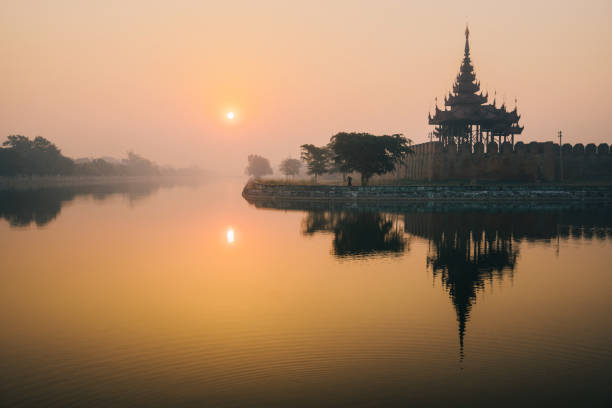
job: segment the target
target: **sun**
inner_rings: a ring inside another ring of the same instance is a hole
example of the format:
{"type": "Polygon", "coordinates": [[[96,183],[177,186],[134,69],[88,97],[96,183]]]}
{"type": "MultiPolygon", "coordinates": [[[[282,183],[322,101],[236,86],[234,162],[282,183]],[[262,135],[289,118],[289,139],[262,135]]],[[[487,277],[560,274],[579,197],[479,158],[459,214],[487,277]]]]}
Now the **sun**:
{"type": "Polygon", "coordinates": [[[226,115],[229,120],[230,120],[234,119],[235,115],[233,111],[232,113],[231,111],[226,114],[226,115]]]}

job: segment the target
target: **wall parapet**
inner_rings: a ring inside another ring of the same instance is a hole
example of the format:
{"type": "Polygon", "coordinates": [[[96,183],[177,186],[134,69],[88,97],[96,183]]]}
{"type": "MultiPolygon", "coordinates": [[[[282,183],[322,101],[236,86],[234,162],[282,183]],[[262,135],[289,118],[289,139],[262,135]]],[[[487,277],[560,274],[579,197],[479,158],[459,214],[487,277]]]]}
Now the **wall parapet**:
{"type": "Polygon", "coordinates": [[[520,141],[514,145],[505,142],[500,146],[493,141],[485,146],[480,143],[456,146],[453,142],[444,147],[438,142],[429,142],[413,146],[415,153],[409,157],[400,171],[403,177],[415,180],[448,180],[473,179],[508,181],[547,181],[604,179],[612,180],[612,153],[609,145],[605,142],[598,145],[590,143],[585,146],[580,143],[574,145],[566,144],[560,146],[552,142],[533,142],[526,144],[520,141]]]}

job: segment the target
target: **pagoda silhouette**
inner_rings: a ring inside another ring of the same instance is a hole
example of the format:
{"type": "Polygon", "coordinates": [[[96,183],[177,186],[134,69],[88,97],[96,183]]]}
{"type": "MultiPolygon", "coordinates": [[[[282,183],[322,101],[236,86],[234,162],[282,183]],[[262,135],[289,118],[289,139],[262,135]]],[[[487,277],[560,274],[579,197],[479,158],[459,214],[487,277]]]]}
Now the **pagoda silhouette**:
{"type": "Polygon", "coordinates": [[[514,144],[514,136],[522,133],[523,129],[518,123],[520,119],[516,106],[512,111],[508,111],[504,103],[498,108],[494,97],[493,104],[488,104],[488,92],[484,95],[480,88],[480,82],[476,81],[476,77],[470,57],[469,28],[466,27],[464,57],[456,81],[453,85],[453,92],[444,97],[444,110],[438,108],[437,98],[434,115],[428,114],[429,124],[435,126],[433,134],[444,147],[452,143],[458,145],[467,144],[472,145],[477,143],[488,144],[497,140],[500,146],[504,141],[514,144]]]}

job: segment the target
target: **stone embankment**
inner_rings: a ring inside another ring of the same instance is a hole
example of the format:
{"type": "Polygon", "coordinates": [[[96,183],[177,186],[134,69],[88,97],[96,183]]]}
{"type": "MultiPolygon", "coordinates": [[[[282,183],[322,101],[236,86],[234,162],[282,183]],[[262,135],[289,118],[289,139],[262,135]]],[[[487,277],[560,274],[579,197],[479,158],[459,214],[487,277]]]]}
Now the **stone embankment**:
{"type": "Polygon", "coordinates": [[[319,185],[287,185],[267,184],[255,181],[249,181],[243,190],[242,196],[250,202],[264,200],[303,201],[320,201],[324,200],[345,201],[494,201],[601,201],[612,202],[612,185],[590,186],[566,185],[432,185],[410,186],[358,186],[354,187],[319,185]]]}

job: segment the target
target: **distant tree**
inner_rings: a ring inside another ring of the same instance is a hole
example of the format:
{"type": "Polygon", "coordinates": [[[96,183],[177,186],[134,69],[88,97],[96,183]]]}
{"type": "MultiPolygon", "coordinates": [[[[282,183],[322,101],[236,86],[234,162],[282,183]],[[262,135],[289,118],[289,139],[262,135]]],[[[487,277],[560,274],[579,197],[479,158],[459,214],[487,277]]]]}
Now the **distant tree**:
{"type": "Polygon", "coordinates": [[[21,161],[19,155],[15,152],[9,149],[5,148],[0,148],[0,176],[14,176],[20,174],[21,161]]]}
{"type": "Polygon", "coordinates": [[[282,174],[286,176],[294,176],[298,175],[302,164],[300,160],[288,158],[281,162],[279,168],[282,174]]]}
{"type": "Polygon", "coordinates": [[[318,147],[311,144],[305,144],[301,146],[301,158],[306,164],[308,174],[313,175],[315,183],[317,182],[317,178],[328,171],[330,162],[330,151],[325,147],[318,147]]]}
{"type": "Polygon", "coordinates": [[[127,154],[128,155],[127,159],[123,160],[123,164],[126,166],[128,175],[133,175],[142,176],[149,175],[159,175],[159,169],[157,165],[151,161],[137,154],[130,150],[127,154]]]}
{"type": "Polygon", "coordinates": [[[28,137],[21,135],[9,135],[6,140],[2,145],[9,149],[19,153],[25,153],[30,152],[33,147],[33,143],[28,137]]]}
{"type": "Polygon", "coordinates": [[[118,171],[120,167],[112,164],[105,160],[100,158],[92,160],[91,165],[96,175],[108,175],[106,176],[114,175],[118,175],[119,171],[118,171]]]}
{"type": "Polygon", "coordinates": [[[62,155],[60,150],[55,145],[45,138],[38,136],[33,140],[21,135],[10,135],[2,145],[4,146],[0,155],[2,159],[2,163],[0,163],[0,174],[9,175],[27,174],[34,175],[64,175],[72,173],[74,166],[74,162],[70,159],[62,155]]]}
{"type": "Polygon", "coordinates": [[[252,154],[248,156],[248,164],[244,172],[248,175],[256,177],[260,177],[274,173],[270,165],[269,160],[259,155],[252,154]]]}
{"type": "Polygon", "coordinates": [[[400,134],[377,136],[366,133],[350,133],[342,132],[332,136],[329,147],[333,153],[332,161],[348,172],[355,171],[361,173],[361,184],[366,185],[370,178],[375,174],[384,174],[394,170],[396,166],[404,162],[408,154],[413,152],[410,147],[411,141],[400,134]]]}
{"type": "Polygon", "coordinates": [[[48,140],[40,136],[37,136],[32,143],[33,148],[50,155],[55,156],[60,155],[61,153],[60,149],[57,148],[57,146],[48,140]]]}

